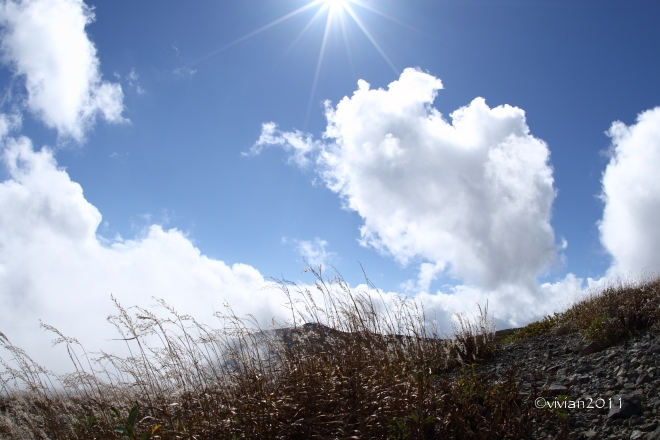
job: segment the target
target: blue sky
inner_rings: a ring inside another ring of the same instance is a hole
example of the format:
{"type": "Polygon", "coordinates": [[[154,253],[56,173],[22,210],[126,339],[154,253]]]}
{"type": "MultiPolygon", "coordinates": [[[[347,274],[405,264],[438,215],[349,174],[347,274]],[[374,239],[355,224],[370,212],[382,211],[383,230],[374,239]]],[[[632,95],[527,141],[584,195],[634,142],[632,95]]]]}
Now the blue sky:
{"type": "MultiPolygon", "coordinates": [[[[329,242],[328,250],[336,252],[343,274],[359,276],[359,259],[375,279],[383,272],[382,288],[394,288],[410,272],[356,244],[360,217],[341,210],[336,196],[323,187],[309,184],[315,176],[286,166],[281,151],[250,159],[240,156],[258,138],[261,122],[274,120],[282,127],[303,130],[325,21],[321,17],[298,44],[285,53],[317,7],[204,60],[195,61],[306,3],[298,1],[254,1],[246,3],[202,2],[184,8],[176,2],[160,4],[96,4],[96,20],[88,31],[98,48],[104,77],[136,71],[143,95],[126,88],[126,114],[132,125],[95,127],[86,146],[59,153],[58,160],[83,187],[87,198],[99,208],[109,225],[108,232],[132,236],[131,226],[143,214],[172,218],[172,225],[187,231],[204,253],[228,262],[247,262],[269,275],[297,276],[302,264],[293,247],[282,244],[282,237],[311,241],[316,236],[329,242]],[[174,75],[176,69],[195,69],[193,76],[174,75]]],[[[553,226],[570,243],[565,252],[570,270],[583,275],[599,276],[610,263],[600,245],[596,225],[603,208],[597,197],[606,158],[599,153],[610,146],[604,133],[615,119],[631,123],[639,112],[658,104],[660,89],[654,75],[658,60],[648,52],[659,36],[653,25],[657,8],[650,2],[389,2],[373,5],[419,31],[415,32],[354,5],[396,67],[419,67],[442,79],[445,86],[435,104],[444,115],[482,95],[491,107],[507,103],[525,109],[532,133],[549,144],[558,194],[554,207],[553,226]]],[[[306,130],[317,135],[326,127],[320,102],[326,99],[335,102],[354,91],[357,79],[365,79],[375,87],[384,87],[398,77],[356,26],[348,20],[354,69],[350,64],[338,25],[332,30],[306,130]]],[[[52,143],[53,132],[46,132],[42,143],[52,143]]]]}
{"type": "Polygon", "coordinates": [[[305,282],[303,258],[334,265],[353,286],[363,282],[360,262],[376,286],[387,292],[408,292],[444,310],[467,308],[487,298],[501,313],[501,325],[520,324],[550,312],[574,293],[610,276],[660,270],[660,257],[635,243],[660,244],[652,226],[660,207],[653,172],[641,168],[658,164],[658,116],[651,112],[642,124],[637,115],[660,105],[660,85],[657,80],[660,6],[656,1],[515,1],[367,0],[317,4],[232,46],[228,45],[310,3],[305,0],[114,2],[82,2],[75,0],[2,1],[2,53],[4,182],[0,293],[6,312],[3,330],[26,342],[37,320],[59,317],[48,301],[73,310],[87,303],[102,316],[110,306],[110,292],[127,304],[161,296],[196,312],[228,300],[242,312],[270,313],[278,300],[260,290],[260,278],[274,276],[305,282]],[[482,112],[454,141],[468,149],[471,135],[480,136],[483,155],[497,150],[496,130],[511,130],[519,139],[502,168],[472,156],[454,162],[430,141],[428,151],[401,140],[419,170],[380,156],[349,156],[349,131],[383,149],[384,133],[423,141],[432,131],[416,131],[417,120],[403,107],[391,111],[392,124],[380,134],[367,120],[412,95],[416,81],[426,87],[410,112],[438,112],[451,127],[453,111],[469,107],[482,112]],[[490,166],[504,180],[512,170],[521,170],[508,195],[493,196],[487,188],[471,190],[476,174],[490,166]],[[452,196],[464,190],[473,195],[461,212],[473,227],[449,226],[436,241],[427,234],[451,217],[452,196]],[[80,247],[60,232],[68,214],[80,210],[79,222],[90,230],[80,247]],[[171,291],[159,274],[175,274],[208,271],[213,283],[191,277],[171,291]],[[73,97],[68,88],[75,82],[91,84],[67,111],[54,89],[73,97]],[[342,125],[335,137],[322,137],[328,125],[324,100],[342,125]],[[435,188],[441,194],[422,209],[415,194],[435,188]],[[499,260],[527,268],[499,277],[499,260]],[[30,28],[66,38],[30,41],[30,28]],[[9,316],[19,310],[30,311],[30,325],[16,323],[9,316]],[[348,13],[350,8],[391,63],[387,61],[348,13]],[[42,213],[66,199],[60,220],[42,213]],[[606,134],[616,120],[626,125],[629,135],[606,134]],[[323,58],[318,64],[329,10],[333,11],[323,58]],[[396,231],[388,233],[388,215],[403,215],[396,231]],[[385,91],[397,80],[403,90],[399,101],[385,91]],[[9,188],[25,188],[21,210],[9,188]],[[264,143],[263,124],[271,122],[278,127],[264,143]],[[539,187],[528,199],[517,198],[531,184],[539,187]],[[491,213],[512,201],[514,214],[491,213]],[[100,89],[116,94],[90,104],[100,89]],[[515,109],[500,117],[492,111],[507,104],[515,109]],[[297,43],[296,38],[320,9],[321,13],[297,43]],[[624,196],[637,188],[642,194],[631,203],[624,196]],[[536,155],[528,162],[514,162],[531,150],[536,155]],[[358,79],[371,87],[358,97],[358,79]],[[43,234],[30,226],[43,221],[43,234]],[[306,166],[291,154],[300,150],[306,166]],[[71,195],[77,182],[83,194],[71,195]],[[480,96],[486,104],[470,106],[480,96]],[[438,163],[437,173],[424,165],[438,163]],[[191,252],[186,264],[176,261],[191,252]],[[46,174],[62,184],[50,184],[46,174]]]}

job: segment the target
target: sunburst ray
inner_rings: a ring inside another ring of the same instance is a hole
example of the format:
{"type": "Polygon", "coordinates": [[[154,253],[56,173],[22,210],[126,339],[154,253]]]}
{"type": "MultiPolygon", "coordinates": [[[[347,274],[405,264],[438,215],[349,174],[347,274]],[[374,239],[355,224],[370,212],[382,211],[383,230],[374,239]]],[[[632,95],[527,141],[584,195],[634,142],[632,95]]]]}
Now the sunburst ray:
{"type": "Polygon", "coordinates": [[[311,92],[306,114],[304,128],[306,128],[311,110],[313,100],[317,85],[321,67],[326,47],[328,37],[333,15],[331,11],[328,15],[326,22],[325,30],[318,59],[311,92]]]}
{"type": "Polygon", "coordinates": [[[397,76],[400,72],[367,28],[350,4],[354,4],[405,27],[415,29],[410,26],[370,5],[361,0],[313,0],[293,11],[219,48],[192,62],[194,64],[209,58],[294,17],[311,8],[319,5],[319,8],[287,49],[281,59],[285,57],[293,47],[297,44],[324,12],[328,13],[313,80],[305,118],[305,129],[307,125],[319,80],[320,73],[328,42],[330,31],[335,18],[339,20],[352,72],[355,71],[349,43],[345,17],[350,16],[352,20],[360,29],[380,55],[397,76]]]}
{"type": "Polygon", "coordinates": [[[316,5],[325,3],[324,0],[315,0],[267,24],[221,47],[194,61],[193,64],[202,61],[211,57],[260,33],[289,19],[316,5]]]}
{"type": "Polygon", "coordinates": [[[360,28],[365,35],[387,63],[391,68],[396,75],[400,73],[396,66],[392,62],[362,22],[357,15],[349,5],[345,3],[345,9],[351,17],[360,28]]]}

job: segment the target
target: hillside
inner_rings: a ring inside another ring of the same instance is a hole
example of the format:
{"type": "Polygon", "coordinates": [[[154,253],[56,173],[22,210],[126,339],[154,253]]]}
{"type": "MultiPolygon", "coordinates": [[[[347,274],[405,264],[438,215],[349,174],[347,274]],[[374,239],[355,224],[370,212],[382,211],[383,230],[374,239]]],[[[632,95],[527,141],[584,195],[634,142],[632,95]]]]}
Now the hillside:
{"type": "Polygon", "coordinates": [[[565,311],[520,329],[496,332],[486,309],[476,320],[459,314],[453,338],[447,338],[423,320],[423,312],[417,303],[405,299],[386,309],[368,294],[351,291],[341,279],[327,280],[317,273],[317,287],[323,294],[323,307],[306,291],[296,296],[283,285],[298,325],[256,331],[247,321],[229,315],[221,329],[212,329],[173,311],[163,319],[144,309],[126,310],[118,306],[117,321],[124,337],[134,346],[134,357],[97,356],[90,364],[73,339],[61,339],[72,354],[76,372],[58,377],[38,368],[22,351],[0,336],[0,342],[12,357],[0,359],[5,367],[0,384],[0,439],[111,439],[218,439],[391,438],[395,439],[586,438],[660,438],[660,339],[655,339],[659,329],[660,279],[619,285],[597,292],[565,311]]]}
{"type": "Polygon", "coordinates": [[[502,380],[510,369],[515,372],[522,397],[527,399],[529,405],[536,406],[538,397],[538,406],[546,405],[546,409],[540,410],[533,414],[529,424],[529,438],[605,438],[660,439],[660,398],[657,393],[660,388],[660,341],[652,332],[644,332],[604,349],[591,353],[593,346],[576,332],[562,335],[549,334],[505,345],[485,364],[479,369],[481,374],[492,376],[494,380],[502,380]]]}

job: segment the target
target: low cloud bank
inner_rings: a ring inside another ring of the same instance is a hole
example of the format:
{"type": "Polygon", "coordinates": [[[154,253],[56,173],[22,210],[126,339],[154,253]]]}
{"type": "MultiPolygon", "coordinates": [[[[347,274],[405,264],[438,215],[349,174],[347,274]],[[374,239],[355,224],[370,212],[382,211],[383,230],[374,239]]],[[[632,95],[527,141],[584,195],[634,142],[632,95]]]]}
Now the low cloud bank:
{"type": "Polygon", "coordinates": [[[118,336],[105,318],[114,311],[110,297],[112,293],[124,306],[155,304],[153,297],[162,298],[181,313],[190,314],[205,323],[214,324],[213,311],[224,311],[223,303],[228,302],[241,317],[251,312],[266,325],[273,316],[284,318],[284,296],[272,289],[263,289],[267,284],[257,269],[245,264],[229,265],[201,254],[181,231],[152,225],[139,237],[132,240],[116,240],[109,243],[95,234],[102,218],[100,212],[85,199],[80,185],[72,181],[66,172],[58,167],[51,151],[45,148],[35,152],[28,138],[6,140],[1,157],[11,177],[0,185],[0,274],[0,329],[11,341],[50,366],[66,364],[65,353],[61,350],[50,350],[50,337],[39,328],[39,320],[57,327],[66,334],[77,338],[91,350],[123,348],[121,343],[107,341],[118,336]]]}

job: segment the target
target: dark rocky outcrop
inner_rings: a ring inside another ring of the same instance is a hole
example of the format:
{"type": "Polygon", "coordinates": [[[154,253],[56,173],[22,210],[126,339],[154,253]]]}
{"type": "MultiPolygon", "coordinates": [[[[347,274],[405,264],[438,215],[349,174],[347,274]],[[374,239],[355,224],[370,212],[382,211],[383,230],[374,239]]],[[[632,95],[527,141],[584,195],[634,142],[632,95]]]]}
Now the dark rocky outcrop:
{"type": "MultiPolygon", "coordinates": [[[[550,405],[538,410],[538,416],[532,419],[531,438],[555,438],[560,436],[561,431],[556,418],[543,417],[542,412],[561,411],[568,421],[568,438],[585,439],[660,439],[660,339],[649,333],[637,336],[610,347],[587,343],[581,335],[575,334],[550,335],[533,338],[525,341],[503,345],[492,359],[479,368],[483,373],[503,378],[509,368],[514,367],[519,372],[522,397],[533,396],[533,389],[550,405]]],[[[534,405],[534,401],[529,399],[530,405],[534,405]]]]}

